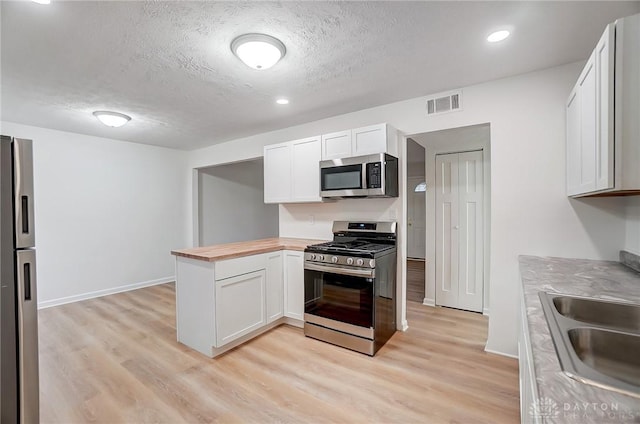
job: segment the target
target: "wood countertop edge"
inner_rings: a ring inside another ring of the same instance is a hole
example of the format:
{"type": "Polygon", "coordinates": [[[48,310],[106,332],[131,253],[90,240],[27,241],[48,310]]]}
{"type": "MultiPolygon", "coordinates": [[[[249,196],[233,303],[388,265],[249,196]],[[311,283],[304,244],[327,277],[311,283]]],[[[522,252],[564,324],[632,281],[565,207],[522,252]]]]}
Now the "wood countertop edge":
{"type": "MultiPolygon", "coordinates": [[[[239,243],[229,243],[229,249],[239,249],[228,253],[221,252],[219,253],[193,253],[188,251],[202,248],[184,249],[172,250],[171,254],[177,257],[182,257],[207,262],[211,262],[242,257],[257,254],[273,252],[283,250],[303,251],[307,246],[318,243],[326,242],[328,240],[301,239],[297,240],[292,238],[272,239],[264,239],[246,242],[247,247],[239,246],[239,243]],[[275,244],[264,246],[251,246],[251,243],[268,242],[270,241],[275,244]]],[[[211,248],[224,249],[225,244],[213,246],[211,248]]]]}

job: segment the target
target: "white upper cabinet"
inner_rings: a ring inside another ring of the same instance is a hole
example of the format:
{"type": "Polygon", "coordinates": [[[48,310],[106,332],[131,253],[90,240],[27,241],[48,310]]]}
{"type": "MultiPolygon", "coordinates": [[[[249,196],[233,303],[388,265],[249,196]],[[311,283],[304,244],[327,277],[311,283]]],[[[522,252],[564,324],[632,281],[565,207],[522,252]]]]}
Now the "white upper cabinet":
{"type": "Polygon", "coordinates": [[[567,188],[568,194],[572,195],[594,191],[596,187],[596,158],[598,139],[597,141],[596,88],[597,69],[595,62],[595,54],[592,54],[580,76],[578,82],[572,91],[567,104],[567,188]]]}
{"type": "Polygon", "coordinates": [[[351,130],[336,132],[322,135],[322,160],[331,159],[335,159],[353,156],[352,151],[351,130]]]}
{"type": "Polygon", "coordinates": [[[264,199],[265,203],[278,203],[290,201],[292,194],[292,185],[291,174],[292,170],[291,143],[282,143],[280,144],[266,146],[264,149],[264,199]]]}
{"type": "Polygon", "coordinates": [[[379,124],[377,125],[369,126],[351,130],[352,138],[352,150],[353,156],[357,156],[380,153],[388,153],[397,157],[397,130],[386,124],[379,124]]]}
{"type": "Polygon", "coordinates": [[[291,142],[292,150],[292,202],[319,202],[322,200],[320,196],[320,178],[319,163],[321,155],[320,150],[321,147],[320,136],[295,141],[291,142]]]}
{"type": "Polygon", "coordinates": [[[637,100],[640,96],[640,15],[635,15],[608,25],[586,64],[569,96],[566,106],[567,192],[568,196],[640,194],[640,168],[637,164],[640,159],[640,139],[639,106],[637,100]]]}
{"type": "Polygon", "coordinates": [[[264,147],[264,203],[286,203],[317,202],[321,201],[319,185],[319,163],[321,154],[320,149],[321,137],[317,136],[264,147]]]}
{"type": "Polygon", "coordinates": [[[397,144],[398,134],[396,129],[387,124],[379,124],[370,126],[322,135],[322,160],[335,159],[379,153],[387,153],[397,157],[397,144]]]}

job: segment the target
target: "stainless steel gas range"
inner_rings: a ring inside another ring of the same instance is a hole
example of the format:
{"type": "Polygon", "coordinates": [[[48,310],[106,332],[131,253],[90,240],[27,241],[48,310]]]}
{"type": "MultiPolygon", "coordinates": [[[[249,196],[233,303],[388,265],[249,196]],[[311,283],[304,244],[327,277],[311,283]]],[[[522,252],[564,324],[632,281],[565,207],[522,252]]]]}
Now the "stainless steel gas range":
{"type": "Polygon", "coordinates": [[[333,225],[334,241],[310,246],[305,250],[304,270],[305,290],[305,335],[373,356],[396,331],[396,222],[356,222],[336,221],[333,225]]]}

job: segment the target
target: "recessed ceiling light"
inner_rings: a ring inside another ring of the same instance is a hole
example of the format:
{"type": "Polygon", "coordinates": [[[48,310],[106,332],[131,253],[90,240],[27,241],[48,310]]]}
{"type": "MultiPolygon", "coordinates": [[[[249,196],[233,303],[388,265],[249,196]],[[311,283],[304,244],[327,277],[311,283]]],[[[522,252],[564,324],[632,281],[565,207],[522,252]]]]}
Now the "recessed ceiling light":
{"type": "Polygon", "coordinates": [[[51,0],[33,0],[31,1],[39,4],[47,5],[51,3],[51,0]]]}
{"type": "Polygon", "coordinates": [[[131,117],[122,113],[106,111],[96,111],[92,114],[105,125],[111,127],[120,127],[124,125],[131,120],[131,117]]]}
{"type": "Polygon", "coordinates": [[[231,50],[238,58],[248,66],[254,69],[263,70],[270,68],[278,62],[286,54],[286,49],[284,45],[280,40],[265,34],[245,34],[234,39],[231,44],[231,50]]]}
{"type": "Polygon", "coordinates": [[[501,41],[509,37],[510,33],[508,30],[500,30],[492,33],[487,37],[487,41],[493,43],[501,41]]]}
{"type": "Polygon", "coordinates": [[[276,100],[276,103],[280,105],[285,105],[289,104],[289,100],[285,98],[280,98],[276,100]]]}

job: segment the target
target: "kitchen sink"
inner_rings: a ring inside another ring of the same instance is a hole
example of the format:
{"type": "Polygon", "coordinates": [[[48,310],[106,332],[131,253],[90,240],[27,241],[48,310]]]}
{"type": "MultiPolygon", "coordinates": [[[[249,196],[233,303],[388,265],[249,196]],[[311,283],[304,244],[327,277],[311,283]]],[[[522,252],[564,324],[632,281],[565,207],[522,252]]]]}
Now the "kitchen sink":
{"type": "Polygon", "coordinates": [[[553,296],[553,303],[558,313],[568,318],[578,321],[594,325],[610,327],[625,331],[640,331],[640,305],[629,304],[568,296],[564,295],[553,296]]]}
{"type": "Polygon", "coordinates": [[[562,370],[569,376],[579,381],[640,398],[640,331],[640,305],[628,303],[615,302],[553,293],[540,292],[539,295],[562,370]]]}
{"type": "Polygon", "coordinates": [[[568,331],[568,336],[574,351],[583,363],[604,374],[636,386],[640,387],[640,335],[635,335],[593,328],[573,328],[568,331]]]}

